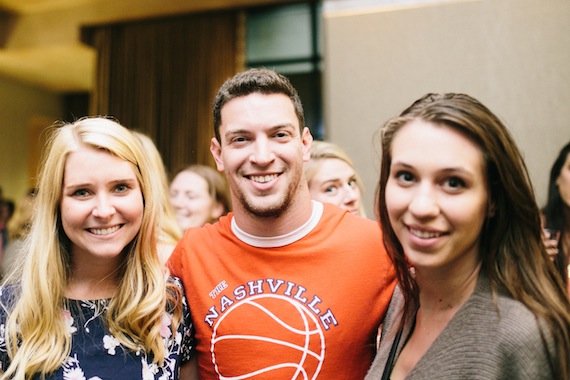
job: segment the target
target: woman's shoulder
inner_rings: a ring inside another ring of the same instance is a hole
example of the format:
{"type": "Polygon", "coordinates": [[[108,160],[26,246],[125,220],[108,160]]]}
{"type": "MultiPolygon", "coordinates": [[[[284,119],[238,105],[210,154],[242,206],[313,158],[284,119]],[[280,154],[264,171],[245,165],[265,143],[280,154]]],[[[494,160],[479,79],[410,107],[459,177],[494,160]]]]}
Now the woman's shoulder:
{"type": "MultiPolygon", "coordinates": [[[[182,304],[183,313],[189,313],[189,308],[183,284],[180,278],[173,276],[169,276],[167,280],[167,292],[169,292],[172,297],[168,302],[181,302],[182,304]]],[[[168,304],[171,306],[168,308],[169,312],[172,312],[172,308],[173,304],[168,304]]]]}
{"type": "Polygon", "coordinates": [[[531,347],[535,344],[541,344],[545,338],[547,342],[552,342],[550,333],[539,318],[523,303],[508,296],[503,294],[496,295],[498,307],[498,318],[497,331],[505,341],[510,342],[518,347],[531,347]]]}
{"type": "Polygon", "coordinates": [[[3,283],[5,284],[0,285],[0,303],[4,306],[8,304],[13,303],[17,298],[20,293],[20,288],[19,284],[7,283],[3,283]]]}
{"type": "Polygon", "coordinates": [[[555,350],[552,334],[541,319],[530,310],[525,304],[506,295],[498,294],[496,298],[497,306],[497,323],[489,332],[489,338],[495,340],[496,353],[505,371],[514,374],[519,378],[538,379],[552,378],[550,362],[550,356],[555,350]]]}
{"type": "Polygon", "coordinates": [[[184,293],[184,289],[183,284],[180,278],[175,276],[170,275],[167,279],[167,284],[173,286],[179,290],[183,293],[184,293]]]}
{"type": "Polygon", "coordinates": [[[466,306],[469,310],[467,318],[474,320],[478,320],[481,328],[492,331],[499,336],[509,340],[536,338],[540,339],[541,325],[536,315],[522,302],[515,299],[508,294],[499,290],[492,289],[486,276],[482,276],[473,295],[466,306]]]}
{"type": "Polygon", "coordinates": [[[453,333],[459,334],[462,330],[464,337],[471,337],[472,342],[484,346],[470,349],[480,352],[481,356],[490,360],[490,356],[506,370],[520,374],[522,378],[534,378],[524,376],[521,374],[531,374],[538,376],[536,378],[542,378],[540,374],[550,374],[548,351],[554,350],[552,336],[542,321],[523,303],[503,292],[491,290],[488,283],[478,287],[474,295],[475,303],[471,301],[454,325],[453,333]]]}

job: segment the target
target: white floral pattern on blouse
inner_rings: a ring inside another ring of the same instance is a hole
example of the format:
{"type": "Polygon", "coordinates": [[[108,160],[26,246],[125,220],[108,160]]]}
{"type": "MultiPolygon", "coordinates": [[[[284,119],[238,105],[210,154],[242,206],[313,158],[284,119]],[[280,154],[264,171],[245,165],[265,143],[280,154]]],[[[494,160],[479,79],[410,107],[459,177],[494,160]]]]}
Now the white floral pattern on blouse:
{"type": "MultiPolygon", "coordinates": [[[[158,380],[178,380],[179,366],[190,359],[193,352],[193,332],[188,305],[185,297],[183,297],[183,319],[173,338],[171,329],[172,315],[166,312],[163,316],[160,330],[165,344],[166,353],[164,363],[160,366],[154,363],[151,356],[141,349],[134,352],[123,347],[119,342],[107,329],[104,322],[109,303],[109,299],[95,300],[68,300],[68,309],[61,311],[72,340],[72,348],[71,353],[63,365],[53,374],[46,376],[46,379],[77,380],[129,379],[158,380]]],[[[6,351],[5,336],[6,310],[4,305],[9,305],[16,295],[13,286],[0,287],[0,298],[3,305],[0,309],[0,365],[2,370],[6,369],[9,364],[9,359],[6,351]]],[[[183,292],[182,284],[178,278],[170,278],[178,287],[183,292]]]]}

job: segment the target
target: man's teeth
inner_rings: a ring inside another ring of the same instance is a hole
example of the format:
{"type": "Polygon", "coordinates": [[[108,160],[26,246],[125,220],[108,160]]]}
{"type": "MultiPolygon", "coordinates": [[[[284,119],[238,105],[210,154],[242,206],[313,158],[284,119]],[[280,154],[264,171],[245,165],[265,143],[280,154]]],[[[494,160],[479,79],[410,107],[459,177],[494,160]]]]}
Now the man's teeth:
{"type": "Polygon", "coordinates": [[[428,239],[431,238],[439,237],[443,235],[442,233],[430,231],[422,231],[414,229],[410,229],[411,233],[416,236],[420,238],[428,239]]]}
{"type": "Polygon", "coordinates": [[[256,176],[251,176],[250,178],[255,182],[261,183],[265,183],[277,178],[277,174],[270,174],[272,175],[256,176]]]}
{"type": "Polygon", "coordinates": [[[116,226],[114,227],[102,229],[91,229],[90,232],[96,235],[105,235],[110,234],[116,231],[120,228],[120,226],[116,226]]]}

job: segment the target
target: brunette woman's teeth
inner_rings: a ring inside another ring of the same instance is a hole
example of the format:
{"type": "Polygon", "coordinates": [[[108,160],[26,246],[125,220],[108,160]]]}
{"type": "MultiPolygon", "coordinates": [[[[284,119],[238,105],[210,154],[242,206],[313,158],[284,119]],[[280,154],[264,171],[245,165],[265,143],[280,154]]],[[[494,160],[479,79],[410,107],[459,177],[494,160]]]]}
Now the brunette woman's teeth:
{"type": "Polygon", "coordinates": [[[410,228],[410,232],[415,236],[425,239],[434,238],[442,236],[443,234],[439,232],[429,231],[423,231],[415,229],[410,228]]]}

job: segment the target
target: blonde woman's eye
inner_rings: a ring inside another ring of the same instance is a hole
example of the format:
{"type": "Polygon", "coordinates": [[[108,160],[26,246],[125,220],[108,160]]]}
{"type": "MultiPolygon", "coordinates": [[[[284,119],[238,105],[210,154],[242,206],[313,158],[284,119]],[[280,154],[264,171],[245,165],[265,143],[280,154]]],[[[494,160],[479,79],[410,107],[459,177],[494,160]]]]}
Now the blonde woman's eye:
{"type": "Polygon", "coordinates": [[[325,193],[329,194],[330,195],[336,193],[337,188],[334,186],[329,186],[325,188],[325,193]]]}
{"type": "Polygon", "coordinates": [[[129,190],[130,187],[128,185],[124,184],[121,184],[116,186],[115,190],[120,193],[123,193],[129,190]]]}
{"type": "Polygon", "coordinates": [[[77,189],[79,190],[74,191],[72,195],[76,197],[84,197],[90,194],[89,193],[86,189],[77,189]]]}

